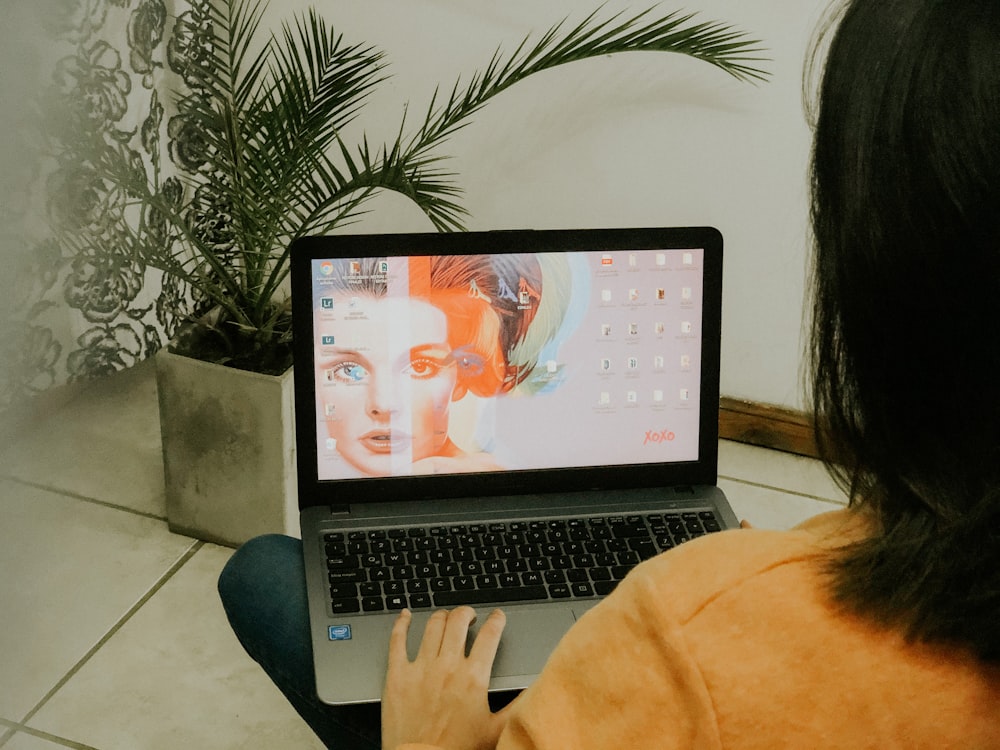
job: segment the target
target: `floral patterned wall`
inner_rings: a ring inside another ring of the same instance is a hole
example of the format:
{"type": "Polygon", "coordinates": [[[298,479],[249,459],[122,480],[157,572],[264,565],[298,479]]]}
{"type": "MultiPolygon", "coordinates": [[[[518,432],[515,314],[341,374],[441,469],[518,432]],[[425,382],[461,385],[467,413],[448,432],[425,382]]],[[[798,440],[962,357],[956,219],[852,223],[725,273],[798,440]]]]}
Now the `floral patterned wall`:
{"type": "MultiPolygon", "coordinates": [[[[186,61],[199,50],[199,29],[205,17],[203,0],[183,5],[177,0],[73,0],[42,5],[45,52],[34,142],[38,155],[31,184],[24,187],[35,196],[20,212],[16,230],[6,216],[4,237],[11,257],[4,280],[9,290],[0,304],[6,307],[0,328],[0,413],[24,398],[59,384],[102,376],[131,366],[155,353],[193,307],[187,293],[129,253],[130,196],[101,177],[90,157],[103,144],[115,142],[127,146],[133,163],[165,196],[181,196],[180,174],[197,171],[197,143],[170,107],[176,91],[185,90],[186,61]]],[[[168,241],[153,224],[139,233],[149,241],[168,241]]]]}

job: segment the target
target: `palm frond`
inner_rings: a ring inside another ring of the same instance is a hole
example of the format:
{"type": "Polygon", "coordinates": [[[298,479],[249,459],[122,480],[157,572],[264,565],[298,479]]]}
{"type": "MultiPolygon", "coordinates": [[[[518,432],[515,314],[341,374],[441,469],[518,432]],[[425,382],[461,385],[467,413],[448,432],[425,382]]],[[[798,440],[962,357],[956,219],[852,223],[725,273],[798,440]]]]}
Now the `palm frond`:
{"type": "Polygon", "coordinates": [[[436,107],[436,90],[423,124],[404,148],[399,142],[386,149],[387,153],[398,154],[398,167],[373,170],[371,174],[403,173],[409,175],[409,183],[385,185],[413,198],[440,230],[461,229],[461,217],[464,213],[452,199],[460,193],[454,186],[455,175],[436,167],[442,156],[427,161],[427,154],[448,137],[469,123],[470,117],[494,97],[527,77],[571,62],[625,52],[651,51],[684,54],[714,65],[740,81],[765,82],[769,74],[757,64],[766,61],[761,44],[728,25],[716,22],[691,23],[697,14],[676,12],[650,21],[651,8],[623,20],[621,12],[604,21],[597,20],[598,10],[564,33],[565,21],[555,24],[532,45],[530,35],[524,38],[512,54],[504,56],[498,48],[481,73],[474,75],[464,87],[457,81],[443,105],[436,107]]]}
{"type": "MultiPolygon", "coordinates": [[[[259,44],[267,0],[198,0],[197,34],[206,34],[207,45],[186,62],[185,77],[191,91],[177,97],[177,119],[197,133],[200,164],[183,183],[183,199],[168,198],[133,159],[128,150],[111,144],[92,161],[97,174],[129,195],[129,221],[123,220],[124,256],[154,267],[194,287],[221,310],[219,326],[229,323],[258,350],[266,340],[284,341],[289,311],[278,297],[288,273],[289,243],[303,234],[325,233],[356,219],[376,190],[398,191],[420,207],[439,231],[461,231],[468,214],[461,202],[461,191],[440,147],[494,97],[528,77],[570,62],[625,52],[651,51],[680,53],[706,62],[743,81],[766,81],[760,44],[724,23],[698,22],[694,14],[677,12],[656,18],[652,9],[631,15],[619,13],[601,21],[599,9],[576,23],[557,23],[536,39],[529,34],[508,55],[498,48],[480,71],[446,89],[435,90],[420,124],[409,129],[405,112],[394,141],[373,149],[364,135],[351,147],[343,139],[344,128],[355,120],[378,85],[386,79],[384,53],[367,44],[349,44],[314,10],[299,14],[259,44]]],[[[94,244],[82,239],[69,242],[82,253],[94,244]]]]}

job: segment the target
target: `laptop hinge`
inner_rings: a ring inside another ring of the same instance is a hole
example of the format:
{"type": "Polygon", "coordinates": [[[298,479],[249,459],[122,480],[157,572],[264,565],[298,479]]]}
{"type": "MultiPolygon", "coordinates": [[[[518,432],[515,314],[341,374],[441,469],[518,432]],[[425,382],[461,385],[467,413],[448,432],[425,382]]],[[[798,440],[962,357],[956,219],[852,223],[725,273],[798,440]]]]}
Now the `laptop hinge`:
{"type": "Polygon", "coordinates": [[[330,505],[330,513],[334,515],[349,515],[350,511],[350,506],[346,504],[339,504],[335,505],[330,505]]]}

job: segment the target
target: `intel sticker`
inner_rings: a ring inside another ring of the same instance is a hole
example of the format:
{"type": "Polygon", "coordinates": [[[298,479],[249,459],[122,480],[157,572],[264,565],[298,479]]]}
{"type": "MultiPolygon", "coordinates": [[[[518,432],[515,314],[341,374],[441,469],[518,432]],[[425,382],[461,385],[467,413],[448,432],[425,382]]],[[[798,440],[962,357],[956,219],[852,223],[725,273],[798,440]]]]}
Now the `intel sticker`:
{"type": "Polygon", "coordinates": [[[329,640],[334,641],[344,641],[352,639],[351,625],[335,625],[329,627],[329,640]]]}

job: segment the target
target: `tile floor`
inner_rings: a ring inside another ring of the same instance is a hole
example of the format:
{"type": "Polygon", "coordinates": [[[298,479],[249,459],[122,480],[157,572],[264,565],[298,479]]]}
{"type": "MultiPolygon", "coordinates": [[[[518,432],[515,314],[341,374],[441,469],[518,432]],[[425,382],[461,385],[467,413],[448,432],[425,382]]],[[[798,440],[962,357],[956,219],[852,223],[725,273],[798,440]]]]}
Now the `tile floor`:
{"type": "MultiPolygon", "coordinates": [[[[7,750],[216,748],[317,748],[322,747],[231,636],[215,592],[215,580],[232,550],[170,533],[165,522],[155,383],[150,363],[86,387],[61,408],[20,433],[12,445],[0,446],[0,677],[0,748],[7,750]]],[[[766,528],[786,528],[816,513],[840,507],[844,499],[815,461],[723,441],[720,445],[720,481],[739,516],[766,528]]]]}

